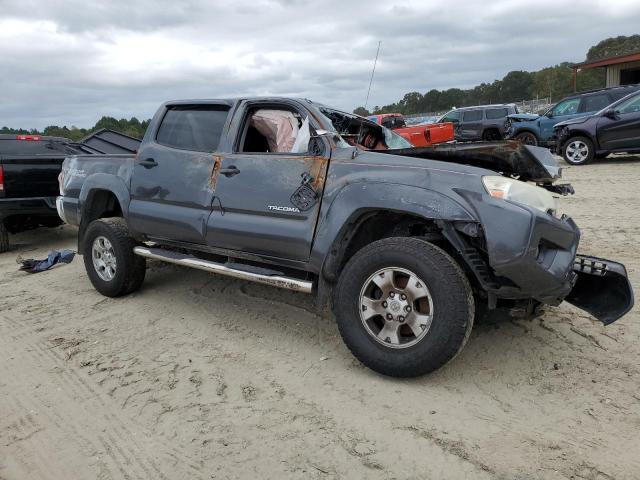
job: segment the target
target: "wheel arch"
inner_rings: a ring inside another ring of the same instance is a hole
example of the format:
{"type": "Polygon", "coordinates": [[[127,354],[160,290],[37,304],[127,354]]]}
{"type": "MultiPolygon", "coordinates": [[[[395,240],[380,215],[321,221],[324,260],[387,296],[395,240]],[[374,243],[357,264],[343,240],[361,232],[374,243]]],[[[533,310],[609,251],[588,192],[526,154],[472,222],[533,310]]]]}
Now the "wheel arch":
{"type": "Polygon", "coordinates": [[[524,127],[519,129],[513,134],[513,138],[514,138],[523,133],[529,133],[535,136],[538,142],[540,142],[541,138],[538,132],[537,132],[533,129],[529,127],[524,127]]]}
{"type": "Polygon", "coordinates": [[[129,193],[123,181],[117,177],[107,174],[96,174],[86,179],[79,196],[79,207],[80,217],[78,239],[78,253],[83,254],[82,248],[84,234],[88,225],[93,221],[100,218],[115,217],[122,217],[126,219],[128,217],[129,193]]]}
{"type": "Polygon", "coordinates": [[[335,282],[348,259],[360,249],[374,241],[391,236],[418,236],[446,242],[437,225],[438,221],[448,221],[477,222],[474,216],[455,200],[441,193],[431,190],[403,185],[381,183],[377,185],[375,196],[366,192],[368,185],[349,184],[334,199],[323,216],[323,220],[318,227],[311,259],[320,273],[320,277],[331,283],[335,282]],[[398,198],[403,199],[402,209],[392,209],[389,205],[398,205],[398,198]]]}
{"type": "Polygon", "coordinates": [[[485,127],[482,132],[481,137],[483,140],[487,137],[489,133],[494,133],[496,134],[498,138],[502,139],[504,136],[501,131],[499,127],[495,125],[491,125],[486,127],[485,127]]]}
{"type": "Polygon", "coordinates": [[[585,137],[590,140],[593,144],[596,150],[598,149],[598,145],[596,140],[591,134],[584,130],[572,130],[569,134],[564,141],[562,145],[563,148],[569,141],[576,137],[585,137]]]}

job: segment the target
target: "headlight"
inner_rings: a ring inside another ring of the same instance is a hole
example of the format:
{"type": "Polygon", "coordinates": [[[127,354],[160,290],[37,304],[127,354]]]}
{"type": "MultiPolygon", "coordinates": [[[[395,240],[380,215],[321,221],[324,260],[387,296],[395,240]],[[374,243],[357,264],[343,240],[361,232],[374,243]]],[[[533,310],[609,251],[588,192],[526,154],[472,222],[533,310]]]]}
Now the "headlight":
{"type": "Polygon", "coordinates": [[[516,180],[500,176],[484,176],[482,180],[485,188],[488,194],[495,198],[499,198],[513,202],[529,206],[545,212],[555,213],[557,206],[556,199],[545,189],[516,180]]]}

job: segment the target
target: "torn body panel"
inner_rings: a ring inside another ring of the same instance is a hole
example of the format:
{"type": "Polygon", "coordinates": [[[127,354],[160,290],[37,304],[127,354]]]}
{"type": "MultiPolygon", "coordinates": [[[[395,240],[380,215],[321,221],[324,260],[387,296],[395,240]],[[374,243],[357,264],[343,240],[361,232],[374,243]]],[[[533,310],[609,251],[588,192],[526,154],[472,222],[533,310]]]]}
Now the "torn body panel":
{"type": "Polygon", "coordinates": [[[587,312],[606,325],[615,321],[630,311],[634,304],[634,297],[632,288],[628,279],[626,268],[622,264],[609,260],[577,254],[573,270],[577,275],[576,282],[571,291],[565,298],[567,302],[587,312]]]}
{"type": "Polygon", "coordinates": [[[214,163],[211,172],[210,181],[209,183],[211,190],[215,191],[217,183],[218,177],[219,172],[221,168],[223,157],[220,155],[213,155],[213,159],[214,163]]]}

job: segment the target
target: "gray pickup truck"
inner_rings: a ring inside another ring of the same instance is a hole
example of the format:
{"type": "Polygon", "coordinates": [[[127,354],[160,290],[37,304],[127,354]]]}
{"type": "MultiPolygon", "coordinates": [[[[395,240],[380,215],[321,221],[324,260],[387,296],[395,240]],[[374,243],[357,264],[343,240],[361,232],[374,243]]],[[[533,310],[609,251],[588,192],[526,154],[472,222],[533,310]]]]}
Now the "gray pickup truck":
{"type": "Polygon", "coordinates": [[[455,145],[415,148],[393,132],[364,118],[305,100],[278,98],[249,98],[245,99],[171,101],[160,106],[136,155],[73,155],[64,160],[57,207],[62,220],[79,227],[78,245],[90,280],[99,293],[114,297],[139,290],[145,277],[146,259],[158,260],[315,295],[320,308],[332,307],[344,340],[356,357],[378,373],[405,378],[431,372],[451,360],[465,346],[477,313],[500,308],[521,316],[539,314],[542,304],[572,303],[608,325],[630,310],[634,299],[624,266],[612,261],[577,254],[580,232],[570,217],[557,215],[556,195],[573,193],[570,186],[557,183],[561,172],[549,151],[512,142],[455,145]]]}

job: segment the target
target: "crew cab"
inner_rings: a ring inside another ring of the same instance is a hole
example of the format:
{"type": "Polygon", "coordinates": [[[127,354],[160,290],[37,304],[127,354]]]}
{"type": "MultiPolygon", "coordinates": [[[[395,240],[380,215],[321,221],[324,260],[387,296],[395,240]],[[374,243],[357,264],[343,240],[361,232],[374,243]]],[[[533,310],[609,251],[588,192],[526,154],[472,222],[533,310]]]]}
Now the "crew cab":
{"type": "Polygon", "coordinates": [[[610,105],[593,115],[578,118],[558,123],[554,130],[557,141],[556,152],[563,157],[566,162],[573,165],[584,165],[596,159],[604,158],[611,153],[640,153],[640,92],[636,92],[610,105]]]}
{"type": "Polygon", "coordinates": [[[78,228],[78,246],[90,281],[101,294],[118,298],[142,287],[148,258],[301,292],[315,293],[318,307],[331,306],[344,342],[365,365],[382,374],[409,377],[431,372],[453,359],[467,341],[478,310],[504,308],[520,315],[536,315],[543,304],[573,303],[606,324],[616,321],[633,306],[633,296],[624,266],[616,262],[577,254],[580,232],[570,217],[557,215],[555,195],[571,193],[571,186],[557,182],[561,172],[550,151],[513,142],[412,147],[405,139],[365,118],[302,99],[272,98],[242,98],[238,99],[173,101],[163,104],[152,119],[137,155],[71,155],[64,161],[57,207],[61,218],[78,228]]]}
{"type": "Polygon", "coordinates": [[[627,85],[583,92],[566,97],[561,100],[546,111],[542,115],[519,113],[509,115],[505,126],[506,138],[517,140],[529,145],[554,147],[555,143],[554,128],[559,123],[570,120],[591,115],[623,97],[640,89],[640,85],[627,85]]]}
{"type": "Polygon", "coordinates": [[[62,223],[56,209],[55,203],[58,190],[58,178],[63,160],[70,154],[82,154],[128,152],[135,152],[140,140],[107,129],[103,129],[93,133],[77,143],[63,137],[32,135],[0,135],[0,253],[9,250],[9,235],[37,227],[55,227],[62,223]]]}
{"type": "Polygon", "coordinates": [[[414,125],[408,126],[402,114],[396,113],[389,113],[387,114],[379,114],[368,116],[368,119],[393,131],[407,140],[413,145],[417,147],[424,147],[440,143],[449,142],[454,140],[454,128],[453,124],[449,122],[414,125]]]}

